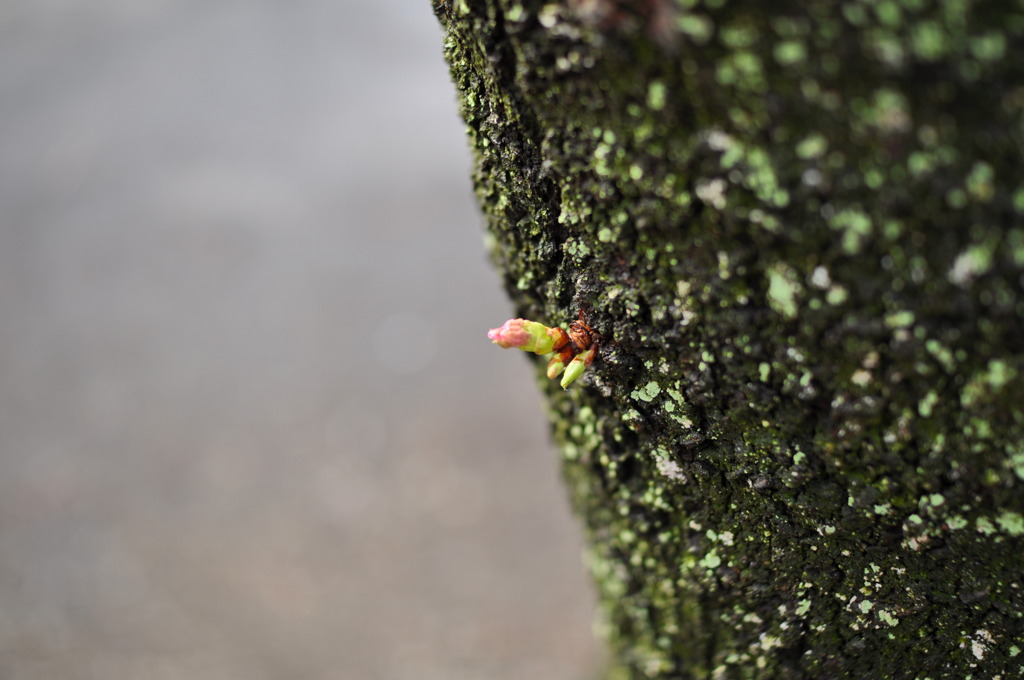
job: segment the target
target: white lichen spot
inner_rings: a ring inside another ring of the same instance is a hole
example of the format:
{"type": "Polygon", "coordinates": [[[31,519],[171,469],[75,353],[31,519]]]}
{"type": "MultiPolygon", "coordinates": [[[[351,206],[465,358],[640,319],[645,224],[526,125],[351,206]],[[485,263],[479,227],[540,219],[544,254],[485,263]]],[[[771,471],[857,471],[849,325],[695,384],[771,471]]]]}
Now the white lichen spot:
{"type": "Polygon", "coordinates": [[[766,651],[769,650],[782,647],[782,641],[778,636],[770,635],[766,633],[762,633],[759,637],[759,642],[762,649],[766,651]]]}
{"type": "Polygon", "coordinates": [[[542,8],[538,15],[538,20],[542,27],[549,29],[553,28],[557,24],[559,17],[559,6],[553,3],[547,5],[542,8]]]}
{"type": "Polygon", "coordinates": [[[911,538],[904,540],[903,545],[908,549],[917,552],[923,550],[927,542],[927,537],[919,537],[917,538],[911,538]]]}
{"type": "Polygon", "coordinates": [[[726,181],[720,177],[709,181],[701,181],[696,187],[696,193],[699,199],[718,210],[724,209],[726,205],[725,192],[727,185],[726,181]]]}
{"type": "MultiPolygon", "coordinates": [[[[974,635],[968,638],[970,645],[970,650],[973,656],[978,660],[982,660],[988,650],[995,640],[991,633],[988,630],[982,629],[975,631],[974,635]]],[[[961,644],[961,648],[966,648],[967,642],[961,644]]]]}
{"type": "Polygon", "coordinates": [[[859,369],[851,375],[851,382],[860,387],[864,387],[870,383],[872,379],[872,376],[871,372],[863,369],[859,369]]]}
{"type": "Polygon", "coordinates": [[[823,266],[817,266],[812,273],[810,280],[811,285],[822,290],[827,289],[832,283],[828,269],[823,266]]]}
{"type": "Polygon", "coordinates": [[[658,470],[664,477],[682,483],[686,483],[687,479],[680,465],[674,461],[667,458],[660,457],[656,459],[656,465],[658,470]]]}
{"type": "Polygon", "coordinates": [[[979,244],[970,247],[958,255],[947,275],[948,280],[955,285],[963,287],[969,284],[978,276],[988,271],[992,265],[993,249],[987,245],[979,244]]]}
{"type": "Polygon", "coordinates": [[[733,146],[734,142],[733,138],[727,133],[721,130],[716,129],[709,132],[707,136],[707,143],[710,148],[717,151],[724,151],[733,146]]]}
{"type": "Polygon", "coordinates": [[[809,168],[802,173],[801,180],[807,187],[815,188],[821,185],[824,181],[824,176],[817,168],[809,168]]]}

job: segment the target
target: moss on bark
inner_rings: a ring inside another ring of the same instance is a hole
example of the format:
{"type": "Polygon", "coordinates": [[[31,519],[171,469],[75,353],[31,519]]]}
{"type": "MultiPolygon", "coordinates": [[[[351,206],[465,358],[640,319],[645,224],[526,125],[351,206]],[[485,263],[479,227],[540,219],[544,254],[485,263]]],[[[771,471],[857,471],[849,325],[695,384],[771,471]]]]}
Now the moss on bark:
{"type": "Polygon", "coordinates": [[[542,378],[572,500],[585,522],[615,666],[610,675],[623,678],[869,678],[1017,677],[1024,672],[1024,352],[1024,84],[1024,10],[1020,3],[917,0],[775,3],[746,0],[564,0],[434,0],[476,161],[474,181],[498,268],[521,316],[565,325],[581,310],[603,339],[600,357],[578,386],[565,393],[542,378]]]}

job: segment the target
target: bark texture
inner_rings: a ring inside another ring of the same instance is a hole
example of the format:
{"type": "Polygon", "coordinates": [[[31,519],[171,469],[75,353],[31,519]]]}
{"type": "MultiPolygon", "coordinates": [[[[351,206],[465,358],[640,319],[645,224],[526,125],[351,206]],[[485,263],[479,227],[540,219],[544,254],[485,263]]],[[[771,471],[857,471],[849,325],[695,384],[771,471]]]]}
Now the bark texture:
{"type": "Polygon", "coordinates": [[[1019,2],[904,0],[765,2],[755,0],[434,0],[476,161],[474,179],[497,266],[521,316],[564,326],[581,310],[602,339],[599,359],[568,393],[542,377],[574,507],[584,520],[617,678],[1010,678],[1024,673],[1024,291],[1024,6],[1019,2]]]}

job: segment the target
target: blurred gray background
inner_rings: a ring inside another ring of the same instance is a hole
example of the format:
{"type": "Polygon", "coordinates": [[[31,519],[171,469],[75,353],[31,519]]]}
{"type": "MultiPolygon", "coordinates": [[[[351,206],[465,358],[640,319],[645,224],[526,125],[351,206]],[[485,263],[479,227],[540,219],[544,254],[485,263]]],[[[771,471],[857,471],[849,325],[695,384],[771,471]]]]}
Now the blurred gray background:
{"type": "Polygon", "coordinates": [[[470,186],[468,151],[428,0],[353,3],[334,0],[4,0],[0,8],[0,679],[54,679],[586,679],[600,666],[600,647],[591,637],[592,594],[581,560],[580,529],[568,510],[532,372],[520,353],[499,351],[483,335],[511,311],[485,253],[470,186]]]}

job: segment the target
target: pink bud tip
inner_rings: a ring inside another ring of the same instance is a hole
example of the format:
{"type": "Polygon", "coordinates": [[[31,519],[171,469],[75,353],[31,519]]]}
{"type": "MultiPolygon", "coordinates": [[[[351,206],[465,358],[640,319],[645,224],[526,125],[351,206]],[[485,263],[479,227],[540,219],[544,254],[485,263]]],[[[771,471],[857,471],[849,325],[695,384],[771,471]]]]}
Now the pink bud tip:
{"type": "Polygon", "coordinates": [[[501,327],[489,330],[486,336],[496,344],[503,348],[513,348],[522,347],[528,344],[531,340],[533,336],[524,327],[525,319],[512,319],[505,322],[501,327]]]}

